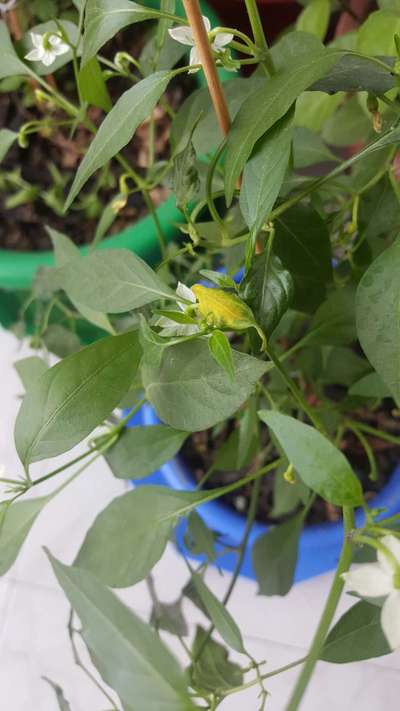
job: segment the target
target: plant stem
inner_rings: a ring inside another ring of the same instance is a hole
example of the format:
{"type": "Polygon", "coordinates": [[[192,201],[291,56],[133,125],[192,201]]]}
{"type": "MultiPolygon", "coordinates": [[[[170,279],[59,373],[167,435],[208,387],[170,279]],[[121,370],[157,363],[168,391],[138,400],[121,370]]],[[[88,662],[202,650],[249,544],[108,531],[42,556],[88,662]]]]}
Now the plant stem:
{"type": "MultiPolygon", "coordinates": [[[[264,680],[276,676],[297,666],[298,666],[306,661],[307,657],[302,657],[302,658],[283,666],[265,674],[261,675],[261,679],[264,680]]],[[[234,694],[252,687],[259,683],[259,679],[256,678],[242,685],[228,689],[227,691],[222,691],[221,694],[224,697],[234,694]]]]}
{"type": "Polygon", "coordinates": [[[293,692],[285,711],[295,711],[298,709],[317,662],[319,658],[335,612],[343,589],[344,583],[341,577],[343,573],[347,571],[350,565],[352,557],[352,549],[349,535],[354,526],[354,510],[350,507],[343,507],[344,535],[342,549],[338,565],[327,601],[303,668],[299,676],[293,692]]]}
{"type": "Polygon", "coordinates": [[[270,344],[268,344],[265,351],[281,375],[286,384],[301,408],[307,415],[310,420],[317,429],[326,436],[327,434],[324,426],[307,402],[303,395],[303,394],[289,374],[279,358],[270,344]]]}
{"type": "Polygon", "coordinates": [[[212,51],[205,26],[204,25],[198,0],[182,0],[187,18],[195,40],[195,45],[199,53],[215,112],[223,135],[227,135],[230,127],[230,116],[226,100],[216,68],[212,51]]]}
{"type": "Polygon", "coordinates": [[[351,430],[355,427],[371,435],[388,442],[400,446],[400,438],[375,428],[363,423],[359,422],[354,422],[353,420],[347,419],[344,424],[348,425],[351,430]]]}
{"type": "Polygon", "coordinates": [[[246,7],[254,38],[256,45],[263,50],[265,56],[261,63],[267,73],[271,76],[275,73],[275,69],[272,57],[266,39],[261,20],[256,0],[245,0],[246,7]]]}

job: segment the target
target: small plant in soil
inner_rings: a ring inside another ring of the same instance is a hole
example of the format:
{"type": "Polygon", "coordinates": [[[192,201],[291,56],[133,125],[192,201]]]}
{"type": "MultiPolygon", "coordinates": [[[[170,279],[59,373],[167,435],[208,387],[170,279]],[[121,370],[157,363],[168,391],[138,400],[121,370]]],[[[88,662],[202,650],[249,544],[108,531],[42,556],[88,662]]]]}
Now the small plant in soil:
{"type": "MultiPolygon", "coordinates": [[[[73,609],[68,630],[76,662],[84,668],[75,640],[81,636],[108,689],[101,689],[113,709],[216,709],[231,695],[255,686],[258,692],[257,710],[268,707],[268,678],[299,665],[299,675],[289,698],[277,702],[288,711],[298,710],[319,658],[337,664],[382,656],[400,647],[400,506],[378,509],[376,496],[391,481],[400,453],[400,289],[399,128],[400,22],[397,9],[380,9],[354,21],[354,31],[331,38],[335,17],[327,0],[309,1],[294,27],[269,48],[254,0],[244,0],[252,33],[212,25],[202,16],[197,0],[163,0],[152,8],[125,0],[90,0],[43,27],[28,23],[20,37],[15,12],[0,27],[5,60],[1,69],[4,83],[18,76],[15,92],[4,104],[23,121],[0,132],[0,145],[9,171],[0,173],[1,199],[12,215],[33,213],[53,244],[56,266],[40,270],[20,316],[29,315],[35,324],[31,341],[38,354],[15,364],[26,391],[15,424],[15,443],[22,467],[20,476],[1,476],[7,491],[1,503],[0,568],[3,573],[12,565],[33,523],[46,504],[102,455],[116,478],[141,481],[177,455],[192,472],[193,489],[185,491],[150,484],[127,490],[98,513],[72,565],[65,565],[46,550],[53,570],[73,609]],[[269,525],[251,550],[260,595],[287,595],[294,581],[303,528],[325,522],[343,527],[342,548],[326,604],[306,658],[289,660],[281,668],[254,658],[228,608],[257,519],[269,525]],[[243,514],[244,536],[235,551],[236,565],[221,601],[208,586],[207,569],[222,556],[218,526],[208,527],[201,517],[201,504],[217,500],[243,514]],[[162,259],[152,267],[128,250],[97,248],[113,222],[139,216],[143,208],[151,214],[157,229],[162,259]],[[184,519],[186,525],[184,557],[188,577],[174,604],[160,600],[153,570],[184,519]],[[154,205],[170,190],[182,215],[175,242],[167,245],[154,205]],[[146,580],[152,607],[149,626],[112,591],[127,588],[146,580]],[[332,622],[344,586],[359,598],[334,626],[332,622]],[[206,621],[191,637],[185,615],[191,603],[198,606],[206,621]],[[144,406],[153,408],[159,424],[133,427],[130,421],[144,406]],[[33,463],[71,453],[44,476],[36,476],[33,463]],[[186,672],[169,650],[170,635],[176,636],[186,657],[186,672]],[[17,162],[25,151],[32,159],[32,176],[17,162]],[[90,323],[93,343],[83,343],[81,326],[90,323]],[[39,495],[43,482],[54,482],[52,494],[39,495]],[[204,87],[193,89],[195,75],[204,77],[204,87]],[[85,256],[75,245],[90,242],[85,256]],[[219,70],[232,77],[221,85],[219,70]],[[61,358],[52,366],[50,352],[61,358]],[[24,498],[34,488],[39,497],[24,498]]],[[[65,709],[66,695],[55,682],[54,689],[65,709]]]]}

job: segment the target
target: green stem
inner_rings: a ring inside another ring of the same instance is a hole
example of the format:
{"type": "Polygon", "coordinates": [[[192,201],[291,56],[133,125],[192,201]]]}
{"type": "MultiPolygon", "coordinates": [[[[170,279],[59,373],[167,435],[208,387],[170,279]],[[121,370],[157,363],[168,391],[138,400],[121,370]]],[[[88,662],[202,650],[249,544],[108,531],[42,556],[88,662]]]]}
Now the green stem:
{"type": "Polygon", "coordinates": [[[226,227],[215,206],[213,198],[212,187],[213,178],[220,158],[225,148],[226,142],[226,137],[220,144],[213,157],[208,168],[205,187],[207,204],[211,215],[213,219],[220,227],[223,232],[226,232],[226,227]]]}
{"type": "Polygon", "coordinates": [[[354,526],[354,513],[352,508],[343,506],[344,534],[343,545],[338,565],[327,601],[321,618],[304,665],[298,679],[291,697],[285,711],[295,711],[298,709],[317,662],[319,658],[343,589],[344,583],[341,575],[349,569],[352,557],[352,549],[349,535],[354,526]]]}
{"type": "MultiPolygon", "coordinates": [[[[283,666],[265,674],[261,675],[261,679],[264,680],[280,674],[302,664],[308,657],[302,657],[302,658],[283,666]]],[[[233,687],[226,691],[221,691],[221,696],[225,697],[230,695],[252,687],[259,683],[259,679],[257,678],[242,685],[235,687],[233,687]]]]}
{"type": "Polygon", "coordinates": [[[271,76],[275,73],[275,68],[265,35],[262,24],[256,0],[245,0],[246,7],[256,46],[261,48],[265,54],[264,58],[261,62],[266,72],[271,76]]]}
{"type": "Polygon", "coordinates": [[[301,408],[307,415],[310,420],[317,429],[327,437],[327,434],[325,428],[305,399],[303,394],[291,377],[282,362],[279,358],[270,344],[268,344],[265,351],[281,375],[286,384],[301,408]]]}
{"type": "Polygon", "coordinates": [[[354,429],[354,427],[380,439],[399,446],[400,444],[400,438],[360,422],[355,422],[352,420],[348,419],[344,422],[349,426],[350,429],[354,429]]]}

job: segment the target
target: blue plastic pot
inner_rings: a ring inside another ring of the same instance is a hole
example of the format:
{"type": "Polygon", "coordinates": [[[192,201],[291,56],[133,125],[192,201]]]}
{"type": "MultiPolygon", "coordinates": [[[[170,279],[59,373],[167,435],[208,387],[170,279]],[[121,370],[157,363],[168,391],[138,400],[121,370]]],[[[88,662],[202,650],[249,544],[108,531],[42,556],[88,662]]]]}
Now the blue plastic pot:
{"type": "MultiPolygon", "coordinates": [[[[295,576],[295,583],[329,571],[336,568],[342,546],[343,534],[342,523],[328,523],[306,526],[300,537],[299,552],[295,576]]],[[[237,547],[242,540],[246,522],[245,517],[223,502],[216,500],[199,506],[198,510],[207,526],[220,534],[218,546],[220,550],[226,546],[237,547]]],[[[154,484],[166,486],[176,490],[195,490],[195,481],[188,468],[178,456],[165,464],[150,476],[134,482],[135,486],[139,485],[154,484]]],[[[386,485],[373,501],[374,508],[385,508],[388,516],[400,513],[400,463],[386,485]]],[[[252,547],[256,539],[269,528],[265,525],[255,521],[250,534],[241,573],[248,578],[255,579],[251,556],[252,547]]],[[[131,420],[130,426],[145,426],[158,424],[159,420],[152,407],[146,404],[131,420]]],[[[237,558],[236,552],[227,552],[218,558],[218,567],[230,571],[234,568],[237,558]]],[[[187,521],[183,520],[177,526],[177,540],[178,548],[187,550],[184,545],[184,536],[187,521]]],[[[355,515],[356,526],[362,526],[364,519],[364,513],[360,508],[355,515]]],[[[200,561],[202,556],[193,556],[200,561]]]]}

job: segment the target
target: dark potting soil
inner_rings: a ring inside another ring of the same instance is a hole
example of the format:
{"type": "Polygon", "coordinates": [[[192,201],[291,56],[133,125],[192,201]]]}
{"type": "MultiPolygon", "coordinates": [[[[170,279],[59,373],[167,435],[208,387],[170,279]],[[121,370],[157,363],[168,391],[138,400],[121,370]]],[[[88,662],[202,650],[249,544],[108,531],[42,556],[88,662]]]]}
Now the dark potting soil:
{"type": "MultiPolygon", "coordinates": [[[[369,478],[369,464],[365,451],[357,438],[352,432],[347,430],[342,440],[341,447],[361,482],[366,500],[371,501],[382,488],[400,461],[400,447],[373,436],[364,434],[375,454],[378,476],[374,481],[369,478]]],[[[212,429],[192,434],[186,441],[180,453],[181,457],[192,473],[198,484],[212,465],[218,452],[238,425],[237,421],[231,420],[216,435],[212,429]]],[[[261,480],[261,486],[256,516],[257,521],[268,524],[281,522],[293,515],[295,509],[282,516],[275,517],[271,515],[274,504],[274,480],[275,472],[264,475],[261,480]]],[[[352,414],[352,419],[400,437],[400,421],[390,416],[390,405],[385,410],[374,413],[362,410],[352,414]]],[[[277,458],[279,453],[272,450],[267,458],[255,467],[251,464],[238,470],[214,471],[205,483],[203,488],[212,489],[238,481],[255,469],[277,458]]],[[[341,520],[341,509],[317,497],[307,517],[307,523],[318,523],[341,520]]],[[[248,509],[254,483],[251,482],[222,497],[224,502],[245,516],[248,509]]],[[[269,441],[267,428],[261,423],[261,443],[260,450],[267,446],[269,441]]]]}
{"type": "MultiPolygon", "coordinates": [[[[30,135],[28,147],[23,149],[14,143],[0,166],[0,248],[22,251],[30,251],[51,249],[51,243],[44,226],[49,226],[67,234],[77,244],[90,243],[94,237],[96,226],[104,208],[118,192],[118,179],[122,172],[116,161],[111,161],[108,173],[99,171],[92,177],[66,214],[62,213],[62,207],[77,169],[93,138],[93,134],[80,126],[71,137],[69,126],[52,128],[50,135],[44,131],[30,135]],[[15,205],[15,194],[25,187],[33,197],[15,205]],[[54,173],[60,176],[59,187],[54,191],[54,173]]],[[[6,94],[0,94],[0,125],[17,132],[22,124],[49,116],[49,107],[35,101],[33,87],[6,94]]],[[[148,147],[149,123],[144,122],[123,154],[140,175],[144,176],[148,163],[148,147]]],[[[137,25],[123,33],[105,48],[102,54],[111,59],[121,48],[138,57],[148,35],[137,25]]],[[[130,195],[126,206],[120,212],[107,233],[114,234],[130,226],[146,214],[147,210],[141,192],[130,195]]],[[[164,110],[158,106],[155,111],[155,161],[166,160],[169,155],[168,143],[170,119],[164,110]]],[[[165,96],[175,112],[194,86],[194,78],[182,74],[171,81],[165,96]]],[[[72,100],[76,101],[71,65],[67,65],[52,78],[72,100]]],[[[118,78],[109,80],[108,85],[113,104],[124,91],[132,86],[131,82],[118,78]]],[[[166,187],[155,187],[151,194],[156,207],[168,197],[166,187]]],[[[97,126],[101,125],[105,114],[101,109],[90,107],[87,116],[97,126]]],[[[56,110],[51,115],[54,120],[65,120],[65,114],[56,110]]]]}

